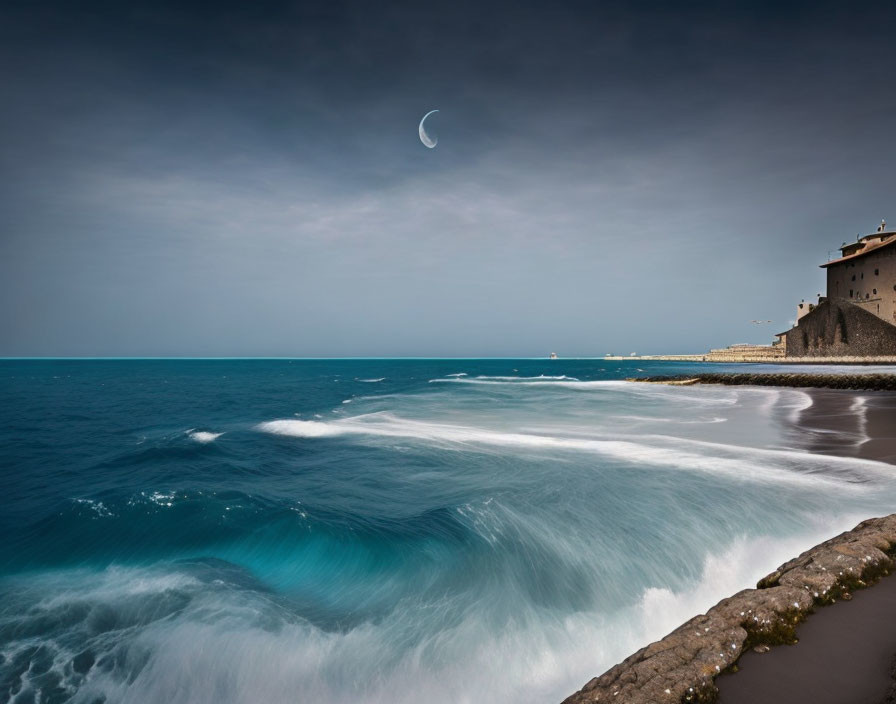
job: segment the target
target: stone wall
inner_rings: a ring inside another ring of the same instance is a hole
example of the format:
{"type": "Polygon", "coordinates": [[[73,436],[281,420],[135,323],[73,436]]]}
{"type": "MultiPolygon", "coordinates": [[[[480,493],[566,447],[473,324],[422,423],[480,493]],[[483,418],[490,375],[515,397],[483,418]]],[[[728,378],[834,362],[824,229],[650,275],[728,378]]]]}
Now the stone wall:
{"type": "Polygon", "coordinates": [[[866,255],[840,263],[827,265],[827,297],[840,298],[856,304],[887,322],[896,325],[896,245],[889,245],[866,255]]]}
{"type": "Polygon", "coordinates": [[[790,372],[766,372],[724,372],[720,373],[702,372],[695,374],[664,376],[634,377],[626,380],[636,383],[654,383],[674,385],[716,384],[738,386],[743,385],[754,386],[841,389],[880,391],[896,391],[896,373],[833,373],[827,374],[790,372]]]}
{"type": "Polygon", "coordinates": [[[896,355],[896,326],[882,320],[872,313],[842,299],[826,299],[799,320],[798,325],[786,333],[786,353],[788,358],[811,357],[848,357],[891,356],[896,355]]]}
{"type": "Polygon", "coordinates": [[[772,361],[785,357],[785,346],[780,344],[768,345],[736,344],[723,349],[713,349],[704,357],[704,361],[715,362],[739,362],[772,361]]]}

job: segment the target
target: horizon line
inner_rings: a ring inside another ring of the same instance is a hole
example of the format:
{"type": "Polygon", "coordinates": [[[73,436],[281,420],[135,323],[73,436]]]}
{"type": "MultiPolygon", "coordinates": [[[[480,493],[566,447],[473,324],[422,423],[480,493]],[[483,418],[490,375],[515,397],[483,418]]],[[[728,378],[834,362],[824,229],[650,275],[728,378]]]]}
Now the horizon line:
{"type": "MultiPolygon", "coordinates": [[[[274,360],[297,361],[404,360],[545,360],[549,361],[580,360],[623,361],[629,359],[636,361],[678,361],[676,360],[644,360],[640,357],[656,355],[640,355],[633,357],[621,355],[605,355],[603,356],[573,356],[552,358],[548,356],[529,357],[525,356],[471,356],[443,357],[415,356],[372,356],[320,357],[268,356],[0,356],[0,361],[119,361],[182,360],[206,361],[217,360],[274,360]]],[[[696,353],[665,353],[671,356],[701,356],[696,353]]]]}

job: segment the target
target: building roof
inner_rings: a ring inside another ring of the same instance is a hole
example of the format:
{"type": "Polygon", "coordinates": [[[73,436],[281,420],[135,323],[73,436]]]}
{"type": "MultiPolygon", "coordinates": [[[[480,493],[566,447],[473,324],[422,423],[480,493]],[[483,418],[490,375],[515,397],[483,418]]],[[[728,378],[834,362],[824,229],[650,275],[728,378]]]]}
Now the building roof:
{"type": "Polygon", "coordinates": [[[849,255],[832,260],[820,265],[821,268],[825,268],[835,264],[854,260],[880,250],[886,247],[896,244],[896,231],[893,230],[889,231],[876,233],[866,236],[867,238],[884,237],[883,241],[873,242],[869,241],[859,250],[849,255]]]}

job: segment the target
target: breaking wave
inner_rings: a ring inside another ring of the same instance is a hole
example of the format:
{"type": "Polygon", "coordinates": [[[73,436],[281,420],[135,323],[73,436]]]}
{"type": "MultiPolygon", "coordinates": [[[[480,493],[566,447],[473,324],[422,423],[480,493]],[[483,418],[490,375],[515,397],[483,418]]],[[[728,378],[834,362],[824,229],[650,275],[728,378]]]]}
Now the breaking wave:
{"type": "MultiPolygon", "coordinates": [[[[4,597],[0,611],[4,658],[0,669],[15,700],[37,699],[52,691],[71,701],[163,702],[167,704],[215,704],[219,702],[364,702],[409,704],[423,697],[434,703],[557,701],[570,692],[570,682],[580,684],[644,644],[659,637],[826,536],[819,529],[787,540],[739,537],[722,553],[705,555],[695,581],[684,588],[657,581],[634,592],[633,599],[611,611],[592,605],[563,614],[511,596],[515,613],[508,608],[506,594],[488,586],[464,609],[448,594],[436,608],[410,603],[376,618],[345,627],[315,623],[302,615],[294,600],[272,593],[238,565],[215,559],[197,559],[144,567],[111,566],[101,571],[66,570],[0,582],[4,597]]],[[[848,528],[852,521],[841,521],[835,528],[848,528]]]]}
{"type": "Polygon", "coordinates": [[[216,433],[205,431],[198,431],[192,430],[187,432],[188,436],[195,441],[204,444],[212,442],[223,435],[225,433],[216,433]]]}
{"type": "Polygon", "coordinates": [[[817,482],[844,482],[857,489],[876,476],[889,476],[890,468],[876,461],[815,455],[787,450],[775,450],[735,446],[660,436],[641,436],[625,440],[601,438],[562,437],[528,433],[506,432],[463,426],[424,422],[399,418],[385,412],[326,422],[286,419],[264,422],[257,427],[261,432],[299,438],[354,436],[374,438],[397,438],[427,442],[449,449],[468,450],[477,445],[513,450],[566,451],[595,454],[634,465],[671,468],[694,472],[725,473],[738,481],[817,482]]]}

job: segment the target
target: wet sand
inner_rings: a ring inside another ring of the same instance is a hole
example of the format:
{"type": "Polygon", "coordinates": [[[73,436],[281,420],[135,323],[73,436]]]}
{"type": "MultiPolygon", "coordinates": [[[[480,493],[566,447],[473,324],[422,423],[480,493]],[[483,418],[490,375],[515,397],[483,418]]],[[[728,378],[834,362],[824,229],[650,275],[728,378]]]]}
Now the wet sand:
{"type": "Polygon", "coordinates": [[[876,460],[896,464],[896,392],[868,392],[822,389],[802,389],[812,397],[812,405],[802,411],[790,430],[796,443],[811,452],[876,460]]]}
{"type": "Polygon", "coordinates": [[[738,663],[739,672],[718,677],[715,682],[720,691],[719,704],[757,704],[777,702],[784,704],[881,704],[895,701],[896,687],[893,668],[896,663],[896,577],[890,574],[873,587],[856,591],[851,601],[841,601],[819,609],[797,628],[798,644],[778,646],[763,655],[752,651],[743,654],[738,663]]]}

